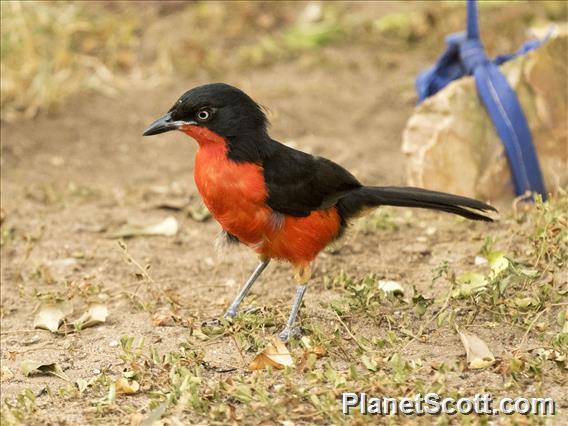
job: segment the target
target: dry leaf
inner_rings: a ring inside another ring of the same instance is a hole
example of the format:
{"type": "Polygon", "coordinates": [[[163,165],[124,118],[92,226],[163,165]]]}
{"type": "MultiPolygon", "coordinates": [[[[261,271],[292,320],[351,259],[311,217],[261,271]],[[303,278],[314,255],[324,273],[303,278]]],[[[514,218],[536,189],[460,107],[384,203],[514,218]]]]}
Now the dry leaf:
{"type": "Polygon", "coordinates": [[[65,327],[60,328],[66,317],[72,313],[72,306],[67,303],[59,303],[46,305],[40,308],[34,320],[34,328],[42,328],[59,334],[75,332],[78,329],[82,329],[100,324],[105,322],[108,316],[108,309],[105,305],[99,304],[92,305],[80,318],[70,323],[68,322],[65,327]]]}
{"type": "Polygon", "coordinates": [[[316,354],[317,358],[321,358],[327,356],[327,350],[322,346],[314,346],[313,349],[310,350],[310,353],[316,354]]]}
{"type": "Polygon", "coordinates": [[[466,358],[468,363],[468,367],[472,369],[480,369],[485,368],[493,364],[495,360],[495,357],[489,349],[485,342],[475,335],[462,333],[458,331],[461,340],[466,352],[466,358]]]}
{"type": "Polygon", "coordinates": [[[172,236],[177,234],[178,230],[178,222],[174,217],[170,216],[165,219],[161,222],[157,224],[143,228],[143,235],[155,235],[172,236]]]}
{"type": "Polygon", "coordinates": [[[282,369],[287,366],[293,366],[293,360],[288,350],[283,342],[279,338],[274,337],[269,345],[265,348],[263,352],[259,354],[253,359],[249,365],[249,370],[259,370],[271,366],[277,369],[282,369]]]}
{"type": "Polygon", "coordinates": [[[301,338],[301,342],[305,348],[305,353],[308,354],[312,353],[316,355],[317,359],[323,357],[327,355],[327,353],[326,349],[322,346],[313,346],[311,340],[308,336],[304,336],[301,338]]]}
{"type": "Polygon", "coordinates": [[[6,382],[10,381],[14,378],[14,374],[12,372],[8,367],[2,366],[0,370],[0,382],[6,382]]]}
{"type": "Polygon", "coordinates": [[[56,332],[62,323],[66,315],[70,314],[72,310],[70,305],[65,303],[60,303],[56,304],[48,304],[41,306],[34,319],[34,328],[46,329],[52,332],[56,332]]]}
{"type": "Polygon", "coordinates": [[[88,311],[84,313],[81,317],[72,323],[72,326],[83,329],[89,327],[90,327],[106,322],[106,318],[108,317],[108,308],[104,305],[100,304],[96,304],[91,306],[88,311]]]}
{"type": "Polygon", "coordinates": [[[109,236],[109,238],[126,238],[138,236],[173,236],[177,234],[178,230],[178,221],[173,217],[171,216],[156,224],[145,227],[134,226],[130,225],[124,227],[109,236]]]}
{"type": "Polygon", "coordinates": [[[20,369],[23,375],[27,377],[31,375],[38,374],[48,374],[53,375],[67,381],[71,380],[67,377],[58,363],[49,363],[47,364],[40,362],[32,360],[25,360],[20,363],[20,369]]]}
{"type": "Polygon", "coordinates": [[[174,318],[171,314],[167,314],[158,312],[152,316],[152,322],[154,326],[163,326],[161,327],[170,326],[174,326],[175,324],[174,318]]]}
{"type": "Polygon", "coordinates": [[[129,380],[123,377],[120,377],[116,382],[116,392],[119,394],[133,394],[139,391],[140,387],[139,383],[137,381],[133,380],[129,382],[129,380]]]}

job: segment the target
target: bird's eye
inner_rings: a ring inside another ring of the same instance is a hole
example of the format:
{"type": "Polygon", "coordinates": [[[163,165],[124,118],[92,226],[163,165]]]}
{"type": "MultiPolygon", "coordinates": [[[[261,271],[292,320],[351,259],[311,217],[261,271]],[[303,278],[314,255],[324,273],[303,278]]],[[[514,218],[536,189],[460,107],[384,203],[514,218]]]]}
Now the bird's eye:
{"type": "Polygon", "coordinates": [[[196,115],[197,120],[203,122],[208,121],[211,117],[211,111],[207,109],[201,109],[203,110],[198,111],[196,115]]]}

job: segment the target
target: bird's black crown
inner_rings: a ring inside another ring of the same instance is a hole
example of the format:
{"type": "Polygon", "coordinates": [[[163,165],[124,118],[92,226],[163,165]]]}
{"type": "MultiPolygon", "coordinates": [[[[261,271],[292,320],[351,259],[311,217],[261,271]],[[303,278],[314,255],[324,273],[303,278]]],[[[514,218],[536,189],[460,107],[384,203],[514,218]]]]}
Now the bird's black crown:
{"type": "Polygon", "coordinates": [[[222,83],[212,83],[193,88],[182,95],[169,111],[173,121],[195,122],[195,124],[203,126],[226,138],[241,135],[252,134],[260,132],[265,133],[268,122],[266,116],[259,105],[245,93],[239,89],[230,85],[222,83]]]}

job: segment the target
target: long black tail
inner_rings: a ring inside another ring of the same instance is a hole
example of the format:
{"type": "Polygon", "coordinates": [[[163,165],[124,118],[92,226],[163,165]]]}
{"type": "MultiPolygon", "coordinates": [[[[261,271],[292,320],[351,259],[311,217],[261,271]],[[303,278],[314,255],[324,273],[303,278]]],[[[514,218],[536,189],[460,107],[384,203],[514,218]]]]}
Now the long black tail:
{"type": "Polygon", "coordinates": [[[337,206],[342,218],[347,219],[356,216],[366,209],[383,205],[422,208],[443,211],[459,215],[472,220],[493,221],[491,217],[481,214],[490,211],[497,211],[494,207],[479,201],[465,197],[434,191],[410,187],[371,187],[367,186],[353,190],[340,199],[337,206]]]}

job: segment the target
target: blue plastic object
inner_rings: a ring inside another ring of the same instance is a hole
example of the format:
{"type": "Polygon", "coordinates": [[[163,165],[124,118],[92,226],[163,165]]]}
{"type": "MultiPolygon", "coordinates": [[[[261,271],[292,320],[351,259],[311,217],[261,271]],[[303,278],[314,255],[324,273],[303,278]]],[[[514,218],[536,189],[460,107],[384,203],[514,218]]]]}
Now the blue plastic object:
{"type": "Polygon", "coordinates": [[[526,43],[517,52],[507,55],[501,55],[492,60],[488,59],[480,40],[476,0],[467,0],[467,32],[452,34],[445,39],[449,47],[439,58],[435,65],[418,76],[416,86],[420,102],[439,91],[452,81],[467,75],[474,75],[477,91],[485,108],[490,116],[497,132],[504,145],[512,174],[516,194],[520,196],[528,193],[539,193],[545,200],[546,194],[541,171],[528,124],[515,92],[511,88],[498,66],[541,45],[546,40],[533,40],[526,43]]]}

